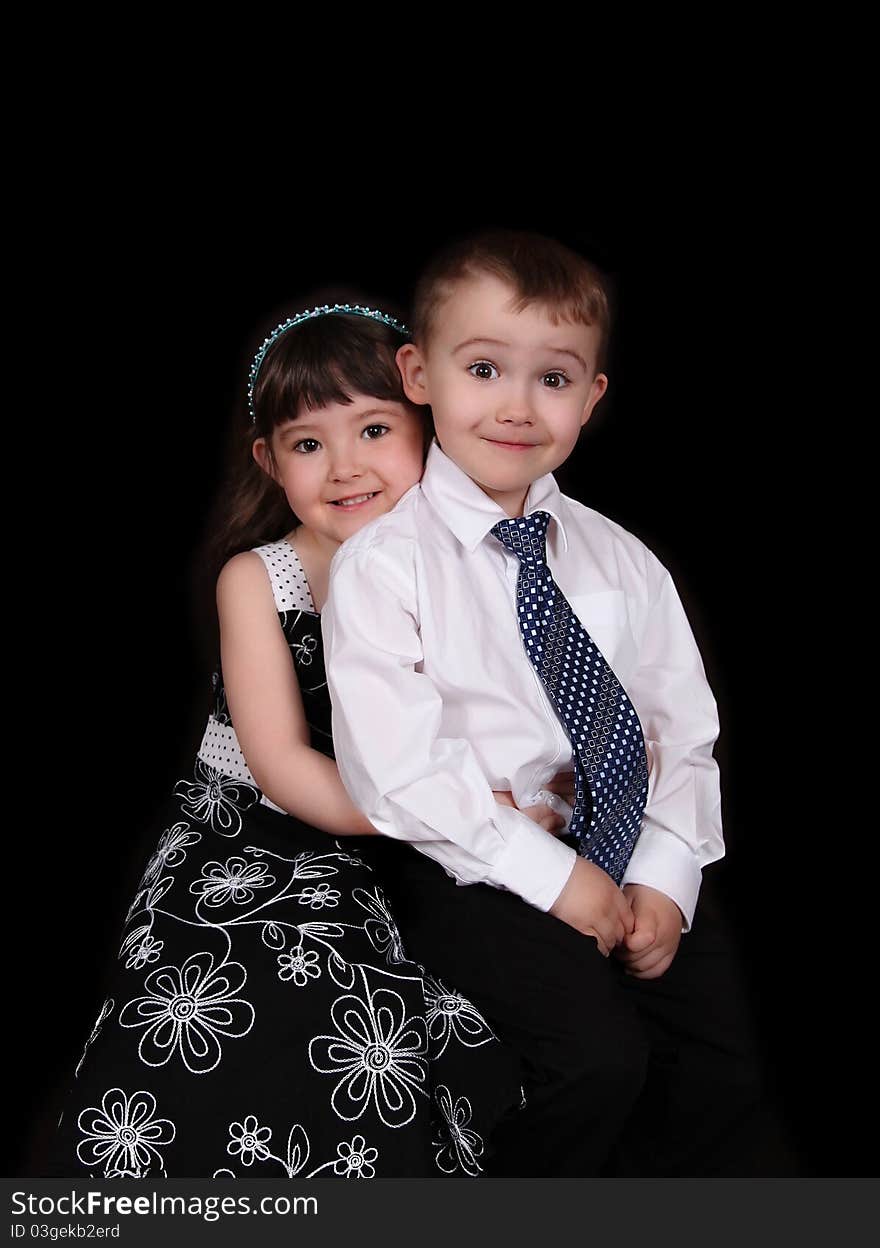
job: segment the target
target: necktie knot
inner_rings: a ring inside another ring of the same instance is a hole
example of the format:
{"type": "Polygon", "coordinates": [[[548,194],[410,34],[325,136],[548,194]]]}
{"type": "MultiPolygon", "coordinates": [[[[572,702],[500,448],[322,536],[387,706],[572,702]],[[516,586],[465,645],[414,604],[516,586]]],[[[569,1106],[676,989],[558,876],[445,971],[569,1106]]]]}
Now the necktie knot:
{"type": "Polygon", "coordinates": [[[546,534],[550,518],[549,512],[535,511],[528,516],[502,520],[492,527],[491,531],[502,544],[525,563],[546,563],[546,534]]]}

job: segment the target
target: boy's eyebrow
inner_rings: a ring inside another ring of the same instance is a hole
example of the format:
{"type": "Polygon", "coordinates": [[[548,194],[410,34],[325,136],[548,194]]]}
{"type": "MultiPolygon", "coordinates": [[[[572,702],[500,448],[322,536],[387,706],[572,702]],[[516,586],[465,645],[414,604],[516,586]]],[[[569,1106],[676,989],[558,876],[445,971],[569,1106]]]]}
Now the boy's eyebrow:
{"type": "MultiPolygon", "coordinates": [[[[505,347],[511,346],[506,341],[483,337],[473,337],[464,341],[454,348],[453,355],[465,347],[482,344],[505,347]]],[[[569,356],[575,359],[587,372],[587,365],[580,355],[569,349],[545,344],[539,348],[541,350],[569,356]]]]}

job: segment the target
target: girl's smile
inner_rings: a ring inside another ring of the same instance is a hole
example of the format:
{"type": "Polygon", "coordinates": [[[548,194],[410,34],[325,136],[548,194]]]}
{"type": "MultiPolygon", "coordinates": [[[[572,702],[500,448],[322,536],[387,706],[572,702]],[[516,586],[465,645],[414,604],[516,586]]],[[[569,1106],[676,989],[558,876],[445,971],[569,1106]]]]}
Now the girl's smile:
{"type": "Polygon", "coordinates": [[[374,492],[352,496],[345,496],[339,499],[332,500],[330,505],[337,507],[342,507],[348,510],[360,508],[367,503],[378,497],[381,491],[374,491],[374,492]]]}

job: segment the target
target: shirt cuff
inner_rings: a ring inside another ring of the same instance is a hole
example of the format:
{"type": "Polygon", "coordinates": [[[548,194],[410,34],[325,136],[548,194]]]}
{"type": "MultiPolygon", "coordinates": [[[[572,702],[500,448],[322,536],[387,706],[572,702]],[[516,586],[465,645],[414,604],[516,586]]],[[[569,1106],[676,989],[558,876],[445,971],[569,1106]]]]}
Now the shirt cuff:
{"type": "Polygon", "coordinates": [[[560,895],[573,869],[576,857],[576,851],[536,824],[515,808],[499,806],[493,819],[504,841],[504,847],[490,869],[486,882],[516,893],[539,910],[548,911],[560,895]]]}
{"type": "Polygon", "coordinates": [[[621,882],[621,888],[627,884],[642,884],[661,891],[677,904],[684,917],[683,933],[687,933],[691,927],[701,883],[701,869],[691,849],[675,836],[660,828],[646,827],[641,832],[621,882]]]}

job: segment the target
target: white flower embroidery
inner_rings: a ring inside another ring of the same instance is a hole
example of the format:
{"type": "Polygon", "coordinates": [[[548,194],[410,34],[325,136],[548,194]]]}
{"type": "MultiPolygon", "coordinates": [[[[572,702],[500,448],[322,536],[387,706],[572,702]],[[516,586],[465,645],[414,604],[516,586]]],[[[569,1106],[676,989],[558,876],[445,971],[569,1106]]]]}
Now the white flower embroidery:
{"type": "Polygon", "coordinates": [[[241,810],[247,809],[259,800],[259,791],[245,781],[232,779],[198,759],[195,765],[195,779],[191,781],[180,781],[175,787],[175,794],[184,799],[180,807],[185,814],[203,823],[208,823],[214,832],[228,837],[237,836],[241,828],[241,810]]]}
{"type": "Polygon", "coordinates": [[[428,1033],[437,1048],[432,1054],[433,1058],[441,1057],[453,1035],[468,1048],[479,1047],[496,1038],[494,1033],[476,1007],[459,993],[448,989],[437,979],[424,975],[424,989],[427,1012],[428,1033]]]}
{"type": "MultiPolygon", "coordinates": [[[[286,1158],[271,1152],[270,1145],[273,1133],[271,1127],[260,1126],[255,1115],[249,1115],[242,1123],[234,1122],[229,1125],[229,1139],[226,1151],[233,1157],[239,1156],[243,1166],[250,1167],[256,1162],[273,1162],[282,1167],[289,1179],[299,1175],[304,1178],[313,1178],[331,1169],[336,1176],[350,1178],[373,1178],[379,1151],[376,1147],[367,1147],[365,1137],[359,1134],[336,1145],[336,1157],[307,1171],[311,1149],[307,1133],[300,1124],[294,1124],[288,1135],[286,1158]]],[[[213,1177],[236,1177],[234,1172],[226,1167],[214,1171],[213,1177]]]]}
{"type": "Polygon", "coordinates": [[[142,940],[131,948],[126,963],[127,968],[139,970],[145,965],[158,961],[165,942],[156,940],[148,934],[143,936],[142,940]]]}
{"type": "Polygon", "coordinates": [[[351,1143],[341,1142],[337,1147],[338,1159],[334,1164],[334,1173],[340,1176],[362,1178],[372,1178],[376,1175],[373,1164],[378,1156],[378,1150],[374,1148],[366,1148],[364,1136],[358,1135],[352,1138],[351,1143]]]}
{"type": "Polygon", "coordinates": [[[150,910],[154,910],[158,905],[160,901],[170,889],[173,886],[174,878],[170,876],[164,877],[151,887],[146,897],[143,908],[150,910]]]}
{"type": "Polygon", "coordinates": [[[300,880],[327,877],[339,874],[339,868],[332,865],[328,860],[337,858],[337,855],[324,854],[320,855],[314,851],[304,851],[297,854],[293,859],[294,869],[293,879],[300,880]]]}
{"type": "Polygon", "coordinates": [[[259,1129],[256,1117],[249,1115],[242,1124],[233,1122],[229,1128],[230,1140],[227,1146],[228,1153],[234,1156],[240,1153],[242,1163],[247,1166],[251,1166],[255,1158],[262,1161],[269,1157],[270,1152],[267,1146],[272,1134],[271,1128],[265,1127],[259,1129]]]}
{"type": "Polygon", "coordinates": [[[178,1048],[185,1065],[193,1073],[208,1073],[219,1064],[222,1054],[218,1036],[240,1038],[251,1030],[254,1020],[254,1006],[235,995],[246,983],[247,973],[241,963],[229,962],[214,968],[214,958],[208,951],[191,955],[181,968],[166,966],[151,972],[143,983],[148,995],[128,1002],[120,1013],[120,1023],[127,1028],[147,1027],[138,1048],[141,1059],[149,1066],[163,1066],[178,1048]]]}
{"type": "Polygon", "coordinates": [[[378,886],[373,894],[359,888],[353,890],[352,898],[372,916],[365,922],[365,930],[376,951],[385,953],[388,964],[407,961],[399,931],[378,886]]]}
{"type": "Polygon", "coordinates": [[[104,1003],[90,1035],[86,1042],[80,1059],[75,1069],[74,1078],[78,1077],[81,1068],[85,1060],[89,1048],[99,1035],[104,1022],[113,1010],[115,1003],[113,998],[108,998],[104,1003]]]}
{"type": "Polygon", "coordinates": [[[178,822],[164,832],[140,882],[139,888],[151,885],[166,868],[173,868],[181,864],[186,858],[185,848],[200,841],[203,836],[200,832],[190,829],[190,825],[184,822],[178,822]]]}
{"type": "Polygon", "coordinates": [[[275,877],[267,874],[266,862],[247,862],[243,858],[231,857],[223,864],[213,861],[204,865],[201,876],[190,884],[190,892],[203,895],[207,906],[220,907],[230,900],[236,904],[245,905],[254,900],[254,890],[269,887],[275,883],[275,877]]]}
{"type": "Polygon", "coordinates": [[[467,1129],[472,1113],[470,1102],[466,1097],[461,1097],[453,1104],[451,1093],[445,1085],[440,1085],[435,1091],[435,1099],[444,1120],[435,1127],[434,1145],[438,1150],[435,1160],[438,1168],[448,1175],[459,1169],[473,1178],[480,1173],[482,1169],[476,1159],[485,1151],[483,1141],[477,1132],[467,1129]]]}
{"type": "Polygon", "coordinates": [[[279,977],[283,982],[293,978],[295,985],[299,987],[306,986],[310,977],[318,978],[321,973],[318,963],[319,956],[316,950],[304,951],[303,946],[299,945],[292,952],[279,955],[277,959],[280,968],[279,977]]]}
{"type": "Polygon", "coordinates": [[[140,907],[144,896],[144,890],[140,889],[136,894],[127,912],[125,919],[125,923],[127,924],[140,907]]]}
{"type": "Polygon", "coordinates": [[[289,1133],[287,1147],[287,1158],[285,1166],[289,1178],[296,1174],[305,1169],[309,1159],[311,1148],[307,1133],[300,1124],[294,1124],[289,1133]]]}
{"type": "Polygon", "coordinates": [[[310,635],[305,635],[301,642],[292,644],[291,648],[296,654],[302,666],[306,666],[310,665],[312,661],[312,657],[317,647],[317,642],[316,638],[310,635]]]}
{"type": "Polygon", "coordinates": [[[332,908],[337,906],[341,893],[337,890],[332,890],[328,884],[324,883],[313,887],[304,888],[300,893],[296,895],[301,905],[307,905],[313,909],[332,908]]]}
{"type": "Polygon", "coordinates": [[[427,1040],[424,1018],[417,1016],[407,1019],[404,1000],[392,989],[380,988],[371,994],[365,984],[366,1000],[354,995],[343,995],[334,1002],[330,1014],[337,1034],[314,1037],[308,1046],[312,1067],[322,1074],[341,1075],[330,1100],[336,1113],[346,1121],[354,1121],[361,1117],[372,1100],[383,1123],[391,1127],[401,1127],[412,1121],[416,1111],[413,1089],[423,1094],[427,1076],[427,1040]]]}
{"type": "Polygon", "coordinates": [[[139,944],[143,937],[150,933],[150,928],[149,924],[141,924],[125,934],[118,956],[120,958],[128,955],[130,951],[135,945],[139,944]]]}
{"type": "Polygon", "coordinates": [[[335,860],[343,864],[370,870],[366,862],[358,855],[356,851],[349,852],[343,851],[338,838],[334,843],[337,848],[341,851],[334,856],[335,860]]]}
{"type": "Polygon", "coordinates": [[[86,1137],[77,1147],[77,1156],[86,1167],[104,1164],[105,1177],[127,1175],[140,1178],[156,1158],[163,1165],[158,1148],[173,1142],[176,1128],[170,1120],[153,1118],[156,1107],[155,1097],[147,1091],[139,1091],[129,1097],[118,1087],[104,1093],[100,1110],[94,1107],[83,1110],[78,1117],[78,1126],[86,1137]]]}

